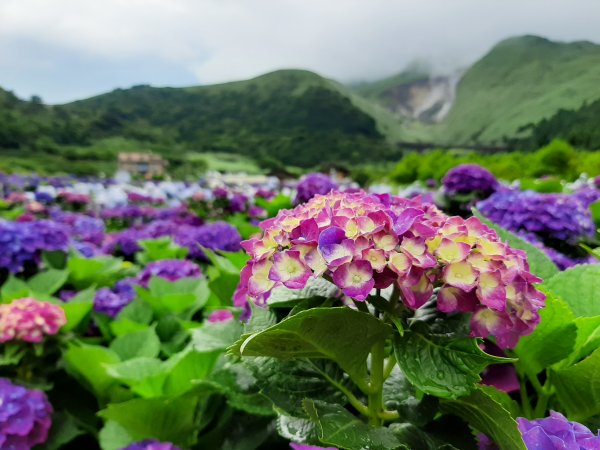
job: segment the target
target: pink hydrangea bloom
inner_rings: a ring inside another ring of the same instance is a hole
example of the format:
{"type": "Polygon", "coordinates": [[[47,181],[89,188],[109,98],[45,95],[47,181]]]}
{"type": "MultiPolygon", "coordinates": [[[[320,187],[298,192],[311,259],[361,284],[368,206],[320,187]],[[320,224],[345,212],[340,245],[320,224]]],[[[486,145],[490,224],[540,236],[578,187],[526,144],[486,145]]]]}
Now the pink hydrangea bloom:
{"type": "Polygon", "coordinates": [[[0,305],[0,344],[12,340],[19,340],[27,342],[37,343],[41,342],[46,335],[53,335],[57,333],[61,327],[67,323],[66,317],[63,309],[58,306],[46,302],[42,302],[32,298],[24,298],[13,301],[9,304],[0,305]]]}
{"type": "Polygon", "coordinates": [[[513,249],[501,242],[496,233],[476,218],[449,217],[430,204],[422,203],[420,199],[407,199],[385,195],[370,195],[363,192],[349,193],[332,192],[326,195],[317,195],[308,202],[293,209],[280,211],[278,215],[261,223],[263,235],[241,243],[252,258],[241,272],[241,280],[234,297],[236,306],[245,306],[248,300],[261,304],[267,301],[273,288],[283,286],[292,289],[303,289],[311,277],[323,276],[337,285],[347,297],[360,301],[365,300],[374,288],[385,288],[394,284],[400,290],[402,300],[408,308],[417,309],[427,302],[437,287],[437,308],[444,313],[463,312],[472,313],[472,334],[480,337],[495,336],[499,347],[513,347],[520,336],[530,333],[540,321],[538,311],[543,305],[546,297],[533,286],[541,280],[530,273],[525,252],[513,249]]]}

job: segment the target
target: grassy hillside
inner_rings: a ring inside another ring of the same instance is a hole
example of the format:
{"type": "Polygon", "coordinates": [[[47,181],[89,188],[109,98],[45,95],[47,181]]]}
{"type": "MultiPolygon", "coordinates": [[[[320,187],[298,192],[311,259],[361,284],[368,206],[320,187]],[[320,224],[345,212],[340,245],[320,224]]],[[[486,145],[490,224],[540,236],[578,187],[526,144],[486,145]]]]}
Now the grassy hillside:
{"type": "Polygon", "coordinates": [[[432,137],[439,142],[456,143],[472,142],[491,143],[501,142],[504,138],[518,136],[519,127],[551,116],[561,108],[579,108],[585,101],[600,99],[600,46],[587,42],[559,43],[531,35],[504,40],[493,48],[490,52],[468,69],[459,83],[455,102],[449,114],[442,124],[422,130],[422,138],[432,137]]]}
{"type": "Polygon", "coordinates": [[[225,84],[181,89],[141,86],[113,92],[64,106],[68,113],[84,119],[88,124],[87,134],[93,139],[116,136],[170,146],[178,144],[189,150],[200,152],[237,153],[257,158],[272,158],[289,164],[307,167],[326,161],[357,161],[366,150],[378,158],[386,158],[387,146],[374,118],[362,111],[331,82],[311,72],[289,70],[275,72],[250,80],[225,84]]]}
{"type": "Polygon", "coordinates": [[[55,153],[55,161],[68,158],[86,164],[80,171],[86,171],[94,160],[102,170],[108,170],[118,151],[151,149],[179,161],[194,153],[240,154],[273,166],[276,162],[305,167],[315,166],[325,162],[359,162],[366,153],[379,160],[394,157],[376,119],[359,107],[340,85],[307,71],[287,70],[274,72],[251,80],[216,85],[185,88],[158,88],[143,86],[116,90],[99,96],[65,105],[49,107],[19,100],[9,95],[11,101],[0,104],[0,118],[10,118],[0,122],[0,152],[14,156],[42,158],[55,153]],[[47,145],[40,145],[37,139],[43,139],[47,145]]]}

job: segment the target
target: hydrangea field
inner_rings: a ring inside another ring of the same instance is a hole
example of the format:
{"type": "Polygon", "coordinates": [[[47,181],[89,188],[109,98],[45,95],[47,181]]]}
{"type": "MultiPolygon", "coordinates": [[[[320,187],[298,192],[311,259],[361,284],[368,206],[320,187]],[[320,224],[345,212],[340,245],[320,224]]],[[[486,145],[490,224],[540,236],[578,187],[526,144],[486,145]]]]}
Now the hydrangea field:
{"type": "Polygon", "coordinates": [[[229,449],[467,450],[472,449],[600,450],[600,241],[600,187],[585,175],[571,184],[552,178],[505,183],[480,166],[468,164],[452,168],[439,183],[434,180],[403,187],[373,186],[369,190],[316,173],[286,182],[270,178],[261,185],[166,181],[125,183],[104,179],[0,175],[0,449],[170,450],[229,449]]]}

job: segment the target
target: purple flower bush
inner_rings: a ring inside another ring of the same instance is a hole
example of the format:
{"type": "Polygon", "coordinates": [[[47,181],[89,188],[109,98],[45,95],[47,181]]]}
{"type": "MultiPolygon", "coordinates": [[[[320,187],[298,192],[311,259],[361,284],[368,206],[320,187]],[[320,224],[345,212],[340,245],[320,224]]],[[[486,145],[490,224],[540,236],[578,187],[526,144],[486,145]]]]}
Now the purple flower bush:
{"type": "Polygon", "coordinates": [[[212,250],[220,250],[230,252],[240,251],[240,243],[242,239],[237,229],[233,226],[226,222],[220,221],[206,224],[199,227],[183,226],[176,232],[174,239],[176,243],[189,249],[189,257],[196,259],[204,259],[205,257],[200,247],[203,246],[212,250]]]}
{"type": "Polygon", "coordinates": [[[480,198],[484,198],[492,194],[498,188],[498,182],[494,175],[486,169],[476,164],[462,164],[449,170],[442,180],[442,184],[446,193],[449,195],[476,193],[480,195],[480,198]]]}
{"type": "Polygon", "coordinates": [[[570,422],[561,414],[557,412],[551,411],[549,417],[535,420],[530,420],[523,418],[517,418],[519,429],[522,434],[524,442],[529,450],[554,450],[600,450],[600,433],[594,434],[586,427],[576,422],[570,422]]]}
{"type": "Polygon", "coordinates": [[[136,295],[134,285],[137,284],[137,279],[129,278],[118,281],[112,289],[107,287],[101,288],[95,294],[93,307],[96,312],[104,314],[112,318],[116,317],[121,310],[135,299],[136,295]]]}
{"type": "Polygon", "coordinates": [[[69,244],[68,228],[61,224],[48,220],[44,220],[28,222],[11,222],[0,220],[0,268],[4,268],[13,273],[17,273],[23,270],[25,264],[29,262],[38,263],[42,251],[67,251],[69,244]]]}
{"type": "Polygon", "coordinates": [[[38,390],[28,389],[13,383],[8,379],[0,378],[0,448],[8,450],[27,450],[46,441],[52,422],[51,416],[53,409],[44,393],[38,390]]]}
{"type": "Polygon", "coordinates": [[[187,260],[162,260],[149,263],[138,276],[137,279],[138,284],[144,287],[147,287],[149,282],[152,277],[159,277],[171,281],[176,281],[183,278],[199,278],[202,274],[199,266],[192,262],[187,260]]]}
{"type": "Polygon", "coordinates": [[[328,176],[320,173],[312,173],[303,177],[298,184],[296,188],[296,196],[294,202],[298,204],[306,202],[316,195],[320,194],[322,195],[327,194],[331,191],[337,189],[338,185],[328,176]]]}
{"type": "Polygon", "coordinates": [[[161,442],[157,440],[151,439],[148,439],[131,444],[125,447],[120,450],[180,450],[180,448],[171,443],[161,442]]]}
{"type": "Polygon", "coordinates": [[[524,232],[533,233],[544,241],[564,241],[571,244],[582,238],[592,236],[595,229],[591,214],[586,205],[578,201],[576,197],[565,194],[545,194],[528,191],[505,191],[494,194],[477,205],[483,215],[504,228],[516,232],[524,232]]]}
{"type": "Polygon", "coordinates": [[[472,312],[471,327],[472,335],[483,337],[494,335],[500,348],[513,347],[521,335],[530,334],[539,322],[538,310],[544,305],[544,295],[533,286],[541,280],[530,273],[525,253],[500,242],[496,233],[475,218],[448,217],[431,205],[396,197],[333,192],[325,196],[319,195],[292,210],[283,210],[274,218],[260,223],[264,235],[241,243],[252,258],[241,272],[241,281],[234,298],[236,306],[244,306],[248,300],[261,304],[267,302],[271,291],[278,286],[301,290],[311,278],[322,277],[331,280],[347,297],[363,302],[375,288],[383,289],[393,285],[397,286],[407,307],[414,310],[424,305],[438,287],[437,307],[442,313],[472,312]]]}

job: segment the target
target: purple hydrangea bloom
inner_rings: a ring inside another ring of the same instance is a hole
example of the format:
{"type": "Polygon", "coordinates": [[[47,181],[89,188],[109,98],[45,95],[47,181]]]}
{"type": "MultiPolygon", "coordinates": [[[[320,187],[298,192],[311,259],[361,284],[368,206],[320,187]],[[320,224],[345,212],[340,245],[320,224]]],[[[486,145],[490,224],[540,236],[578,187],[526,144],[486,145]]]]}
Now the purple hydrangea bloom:
{"type": "Polygon", "coordinates": [[[319,173],[312,173],[303,177],[297,185],[297,191],[294,203],[297,204],[305,203],[316,195],[320,194],[323,195],[328,193],[333,190],[335,190],[339,187],[329,176],[319,173]]]}
{"type": "Polygon", "coordinates": [[[105,232],[105,227],[102,220],[79,213],[65,212],[60,211],[52,213],[52,219],[69,227],[70,235],[77,240],[97,245],[101,245],[103,241],[105,232]]]}
{"type": "Polygon", "coordinates": [[[248,199],[245,195],[241,194],[234,194],[230,200],[230,203],[229,208],[231,212],[236,213],[245,211],[248,199]]]}
{"type": "Polygon", "coordinates": [[[576,422],[570,422],[562,414],[552,411],[549,417],[535,420],[530,420],[523,418],[518,418],[517,422],[527,448],[531,450],[551,450],[555,449],[566,450],[600,450],[600,434],[594,434],[586,427],[576,422]]]}
{"type": "Polygon", "coordinates": [[[478,203],[478,208],[484,216],[501,226],[512,231],[533,233],[545,242],[548,240],[566,242],[570,244],[575,243],[581,238],[593,235],[595,228],[591,213],[576,197],[564,194],[546,194],[529,191],[506,191],[495,193],[487,199],[478,203]]]}
{"type": "Polygon", "coordinates": [[[494,192],[498,186],[498,182],[494,175],[486,169],[476,164],[463,164],[450,169],[442,180],[443,185],[445,190],[449,195],[462,194],[478,193],[484,196],[488,196],[494,192]]]}
{"type": "Polygon", "coordinates": [[[65,226],[49,220],[41,220],[43,221],[19,222],[0,221],[0,268],[4,268],[13,273],[20,272],[26,262],[38,262],[41,251],[66,251],[68,248],[69,238],[68,231],[65,226]]]}
{"type": "Polygon", "coordinates": [[[199,278],[202,274],[199,266],[192,262],[187,260],[175,260],[162,260],[149,263],[140,273],[137,278],[138,283],[142,286],[147,287],[149,282],[152,277],[159,277],[171,281],[176,281],[183,278],[199,278]]]}
{"type": "Polygon", "coordinates": [[[203,225],[199,227],[183,226],[179,229],[175,237],[175,242],[179,245],[189,248],[189,257],[197,259],[206,259],[199,245],[214,250],[219,250],[231,252],[235,252],[240,250],[241,236],[235,227],[226,222],[220,221],[203,225]]]}
{"type": "Polygon", "coordinates": [[[130,445],[121,449],[122,450],[181,450],[172,443],[167,443],[152,439],[145,440],[130,444],[130,445]]]}
{"type": "Polygon", "coordinates": [[[136,293],[133,285],[136,284],[136,280],[132,278],[127,278],[116,283],[114,289],[102,288],[97,291],[94,300],[94,311],[104,314],[112,318],[116,317],[120,311],[132,301],[136,298],[136,293]]]}
{"type": "Polygon", "coordinates": [[[52,423],[51,416],[53,409],[42,391],[30,389],[14,384],[8,379],[0,378],[0,449],[27,450],[46,441],[52,423]]]}
{"type": "Polygon", "coordinates": [[[573,193],[573,196],[577,198],[584,206],[589,207],[593,203],[597,202],[600,198],[600,190],[589,187],[584,187],[573,193]]]}

